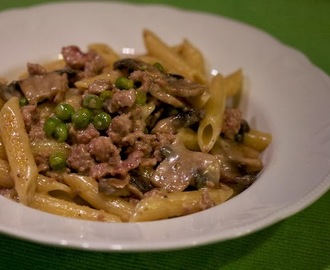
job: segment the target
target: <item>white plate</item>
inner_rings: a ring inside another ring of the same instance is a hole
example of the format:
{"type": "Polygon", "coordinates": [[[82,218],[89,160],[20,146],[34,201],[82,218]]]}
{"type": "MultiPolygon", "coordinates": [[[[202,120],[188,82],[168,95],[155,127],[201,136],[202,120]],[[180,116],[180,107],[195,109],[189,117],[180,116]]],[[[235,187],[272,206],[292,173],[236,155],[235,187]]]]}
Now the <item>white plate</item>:
{"type": "Polygon", "coordinates": [[[148,6],[108,3],[80,3],[52,4],[39,6],[27,9],[7,11],[0,13],[0,49],[1,55],[0,74],[13,75],[13,71],[26,63],[48,58],[59,52],[62,46],[74,44],[83,47],[92,42],[107,42],[119,51],[126,46],[140,52],[144,51],[141,34],[143,28],[148,28],[156,32],[170,44],[177,44],[184,38],[188,38],[203,51],[210,66],[226,74],[240,67],[244,70],[248,83],[247,92],[243,106],[247,119],[259,128],[271,132],[274,138],[273,144],[264,157],[266,166],[259,179],[248,189],[238,196],[217,207],[195,214],[169,220],[144,223],[126,224],[112,224],[82,221],[60,217],[40,212],[0,197],[0,232],[47,244],[95,250],[123,250],[128,251],[159,250],[189,247],[238,237],[258,230],[286,218],[308,206],[326,192],[330,185],[330,116],[330,80],[328,76],[309,62],[302,54],[280,43],[268,35],[248,26],[217,16],[179,10],[163,6],[152,5],[148,6]]]}

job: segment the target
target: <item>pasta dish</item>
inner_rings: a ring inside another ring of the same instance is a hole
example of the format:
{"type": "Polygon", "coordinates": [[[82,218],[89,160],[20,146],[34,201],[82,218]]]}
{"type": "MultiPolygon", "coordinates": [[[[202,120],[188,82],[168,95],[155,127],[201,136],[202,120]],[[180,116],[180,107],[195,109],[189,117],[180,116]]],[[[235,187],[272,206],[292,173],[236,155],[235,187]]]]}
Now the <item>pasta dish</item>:
{"type": "Polygon", "coordinates": [[[188,40],[183,40],[180,44],[173,46],[168,45],[150,30],[143,30],[143,37],[146,53],[142,55],[121,56],[106,44],[96,43],[90,44],[85,52],[77,46],[65,46],[61,51],[63,59],[49,63],[27,63],[27,73],[11,83],[0,78],[0,191],[2,195],[33,208],[62,216],[96,221],[119,222],[134,222],[158,220],[177,217],[201,211],[222,203],[248,188],[256,180],[264,165],[259,155],[271,144],[272,135],[251,126],[244,118],[239,108],[228,101],[237,98],[242,90],[243,72],[240,68],[226,76],[219,73],[209,76],[205,66],[203,54],[188,40]]]}

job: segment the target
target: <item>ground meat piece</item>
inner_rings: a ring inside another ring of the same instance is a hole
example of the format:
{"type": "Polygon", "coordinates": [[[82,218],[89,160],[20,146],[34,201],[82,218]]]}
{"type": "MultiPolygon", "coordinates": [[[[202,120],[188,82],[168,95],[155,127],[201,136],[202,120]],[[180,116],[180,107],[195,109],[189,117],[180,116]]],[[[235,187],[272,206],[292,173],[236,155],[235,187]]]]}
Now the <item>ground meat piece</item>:
{"type": "Polygon", "coordinates": [[[98,130],[91,124],[89,124],[87,128],[82,130],[77,130],[72,126],[70,127],[69,132],[73,142],[79,144],[87,144],[94,138],[96,138],[100,136],[100,134],[98,130]]]}
{"type": "Polygon", "coordinates": [[[148,92],[152,83],[151,77],[145,72],[144,72],[140,70],[135,70],[137,71],[132,72],[129,77],[132,80],[136,82],[140,82],[141,84],[141,86],[139,88],[140,91],[148,92]]]}
{"type": "Polygon", "coordinates": [[[109,137],[102,136],[97,138],[92,139],[88,146],[89,152],[94,156],[97,161],[102,162],[107,162],[112,165],[114,165],[120,162],[121,161],[120,154],[120,150],[114,145],[109,137]]]}
{"type": "Polygon", "coordinates": [[[89,51],[86,53],[82,52],[79,47],[75,46],[68,46],[62,48],[62,54],[67,66],[72,69],[79,70],[78,78],[80,79],[92,76],[99,74],[106,65],[106,63],[103,58],[103,57],[98,54],[94,51],[89,51]]]}
{"type": "Polygon", "coordinates": [[[122,142],[127,142],[130,146],[130,148],[134,150],[132,151],[138,150],[143,152],[145,157],[146,156],[150,156],[153,151],[152,142],[156,139],[156,135],[150,134],[146,134],[141,131],[133,131],[135,132],[129,134],[126,136],[122,138],[122,142]]]}
{"type": "Polygon", "coordinates": [[[99,74],[106,65],[106,63],[102,56],[98,54],[94,51],[89,51],[88,54],[90,56],[91,60],[86,62],[85,64],[84,71],[84,77],[90,77],[99,74]]]}
{"type": "Polygon", "coordinates": [[[106,176],[111,176],[113,173],[114,169],[113,165],[112,167],[109,163],[103,162],[105,163],[98,163],[91,166],[90,169],[89,173],[90,177],[95,178],[93,179],[99,180],[105,177],[106,176]]]}
{"type": "Polygon", "coordinates": [[[29,75],[33,76],[34,75],[43,75],[47,73],[46,69],[40,65],[39,64],[29,63],[27,65],[29,75]]]}
{"type": "Polygon", "coordinates": [[[140,131],[144,132],[146,127],[146,110],[142,109],[141,106],[137,106],[131,109],[133,110],[130,111],[133,124],[133,130],[136,131],[140,131]]]}
{"type": "Polygon", "coordinates": [[[39,173],[40,172],[44,172],[49,170],[50,169],[48,160],[49,158],[47,154],[47,156],[43,155],[42,154],[42,153],[39,154],[34,156],[35,161],[38,168],[39,173]]]}
{"type": "Polygon", "coordinates": [[[138,168],[142,160],[143,154],[141,151],[135,151],[130,154],[129,155],[125,160],[121,162],[116,166],[114,170],[114,174],[116,175],[118,174],[122,176],[122,177],[127,175],[129,171],[134,169],[138,168]]]}
{"type": "Polygon", "coordinates": [[[38,116],[36,112],[37,106],[35,105],[26,105],[21,108],[21,111],[24,123],[27,130],[29,132],[33,124],[38,120],[38,116]]]}
{"type": "Polygon", "coordinates": [[[133,124],[129,114],[121,114],[121,115],[114,117],[111,122],[108,131],[108,136],[112,139],[113,143],[118,144],[120,144],[123,137],[131,133],[133,128],[133,124]]]}
{"type": "Polygon", "coordinates": [[[85,66],[86,62],[91,60],[91,56],[89,54],[85,53],[82,52],[79,47],[75,46],[68,46],[62,48],[62,53],[64,61],[65,61],[67,66],[74,69],[81,69],[85,66]]]}
{"type": "Polygon", "coordinates": [[[95,162],[91,156],[88,150],[88,145],[82,144],[76,144],[71,147],[71,152],[67,160],[67,163],[69,167],[81,173],[87,172],[90,168],[91,166],[95,164],[95,162]]]}
{"type": "Polygon", "coordinates": [[[111,85],[112,87],[110,80],[102,79],[98,79],[94,81],[89,85],[87,92],[93,94],[99,94],[104,91],[108,89],[111,89],[111,85]]]}
{"type": "Polygon", "coordinates": [[[140,161],[140,166],[143,167],[152,167],[156,165],[158,161],[156,158],[142,158],[141,163],[140,161]]]}
{"type": "Polygon", "coordinates": [[[136,93],[134,89],[130,89],[132,90],[125,90],[115,91],[112,97],[107,104],[107,109],[110,113],[114,113],[118,111],[122,108],[129,108],[133,106],[135,102],[136,98],[136,93]]]}
{"type": "Polygon", "coordinates": [[[28,134],[30,141],[38,140],[42,140],[46,138],[46,135],[43,129],[43,127],[39,122],[37,125],[33,125],[30,130],[28,134]]]}
{"type": "Polygon", "coordinates": [[[230,139],[234,139],[233,138],[239,131],[241,124],[242,118],[242,114],[240,110],[239,109],[235,109],[231,108],[225,110],[223,126],[222,127],[222,131],[221,131],[224,136],[230,139]]]}

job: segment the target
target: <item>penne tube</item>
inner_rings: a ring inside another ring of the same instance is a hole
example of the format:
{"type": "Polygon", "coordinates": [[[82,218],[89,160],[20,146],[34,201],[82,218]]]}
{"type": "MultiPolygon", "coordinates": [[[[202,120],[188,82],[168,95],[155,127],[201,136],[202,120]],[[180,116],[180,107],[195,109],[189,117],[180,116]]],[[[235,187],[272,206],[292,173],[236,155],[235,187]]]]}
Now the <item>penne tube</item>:
{"type": "Polygon", "coordinates": [[[196,191],[178,192],[170,193],[165,196],[157,196],[147,197],[141,200],[137,205],[134,213],[129,221],[134,222],[147,221],[163,219],[185,215],[200,211],[212,206],[217,205],[229,199],[233,194],[233,190],[226,186],[224,186],[220,189],[210,189],[204,188],[196,191]]]}
{"type": "Polygon", "coordinates": [[[270,144],[272,140],[272,135],[269,133],[268,133],[261,131],[251,129],[249,132],[245,133],[244,132],[243,143],[244,144],[260,152],[264,151],[270,144]]]}
{"type": "Polygon", "coordinates": [[[64,174],[63,177],[64,181],[73,189],[71,190],[77,191],[79,196],[83,198],[84,200],[97,209],[102,209],[109,213],[115,214],[120,217],[123,221],[127,221],[133,212],[133,206],[128,202],[122,199],[117,197],[105,196],[99,193],[98,192],[98,183],[94,179],[90,177],[73,174],[64,174]]]}
{"type": "Polygon", "coordinates": [[[10,175],[10,168],[8,162],[5,160],[0,159],[0,187],[11,188],[15,187],[14,186],[14,182],[10,175]]]}
{"type": "Polygon", "coordinates": [[[46,69],[46,71],[50,72],[51,71],[60,70],[64,68],[65,68],[65,61],[62,59],[58,59],[53,61],[47,62],[41,65],[46,69]]]}
{"type": "Polygon", "coordinates": [[[232,96],[236,95],[242,90],[243,80],[243,74],[241,69],[238,69],[238,70],[232,73],[224,78],[224,85],[227,97],[228,96],[232,96]]]}
{"type": "Polygon", "coordinates": [[[210,98],[210,94],[209,91],[203,91],[205,92],[201,95],[194,97],[187,98],[187,99],[194,109],[202,109],[210,98]]]}
{"type": "Polygon", "coordinates": [[[22,115],[20,109],[18,97],[14,97],[7,101],[1,110],[0,115],[0,130],[2,138],[11,170],[11,176],[14,180],[15,184],[15,188],[18,194],[19,199],[21,203],[28,205],[33,198],[35,191],[38,174],[38,170],[32,153],[28,137],[22,115]]]}
{"type": "Polygon", "coordinates": [[[88,45],[88,49],[91,50],[96,51],[99,55],[103,56],[102,57],[109,66],[112,66],[114,62],[118,60],[119,59],[119,55],[110,47],[106,44],[102,43],[93,43],[88,45]]]}
{"type": "Polygon", "coordinates": [[[78,204],[53,197],[45,193],[35,193],[34,198],[31,202],[30,206],[36,209],[53,214],[60,215],[66,217],[95,221],[114,222],[121,222],[121,219],[117,216],[106,212],[102,210],[93,209],[87,206],[78,205],[78,204]]]}
{"type": "Polygon", "coordinates": [[[192,80],[201,83],[205,83],[205,77],[196,70],[191,68],[182,58],[178,55],[154,33],[148,30],[144,30],[143,35],[146,49],[150,55],[160,59],[164,64],[164,66],[169,72],[179,74],[190,80],[192,80]]]}
{"type": "Polygon", "coordinates": [[[72,191],[70,187],[65,184],[58,181],[52,178],[47,177],[43,175],[39,174],[37,181],[37,187],[36,191],[40,193],[48,193],[54,191],[59,191],[63,192],[71,198],[74,198],[75,194],[72,191]]]}
{"type": "Polygon", "coordinates": [[[0,159],[7,160],[7,157],[4,144],[2,139],[0,135],[0,159]]]}
{"type": "Polygon", "coordinates": [[[88,77],[83,79],[76,82],[75,83],[75,87],[77,87],[79,89],[84,90],[88,89],[89,85],[90,85],[96,80],[107,80],[110,82],[115,82],[118,77],[120,76],[120,72],[116,71],[112,71],[110,72],[102,73],[98,75],[92,77],[88,77]]]}
{"type": "Polygon", "coordinates": [[[212,148],[220,134],[222,126],[225,108],[226,100],[226,93],[224,89],[224,80],[221,74],[217,74],[216,76],[212,78],[210,89],[210,98],[204,107],[205,111],[205,116],[200,122],[197,132],[197,138],[199,146],[202,152],[209,152],[212,148]]]}
{"type": "Polygon", "coordinates": [[[184,60],[192,69],[196,69],[201,75],[202,73],[204,77],[205,75],[205,64],[203,55],[189,40],[185,39],[184,40],[178,52],[178,53],[184,60]]]}
{"type": "Polygon", "coordinates": [[[36,154],[41,153],[49,155],[52,153],[56,152],[60,152],[66,155],[69,155],[70,151],[70,147],[67,143],[63,142],[59,142],[55,140],[47,138],[48,139],[39,140],[35,140],[32,142],[31,143],[31,150],[33,154],[34,155],[38,155],[36,154]]]}
{"type": "Polygon", "coordinates": [[[194,131],[190,128],[182,128],[178,131],[177,135],[180,139],[186,148],[192,151],[200,151],[199,144],[198,145],[197,135],[195,131],[194,131]]]}

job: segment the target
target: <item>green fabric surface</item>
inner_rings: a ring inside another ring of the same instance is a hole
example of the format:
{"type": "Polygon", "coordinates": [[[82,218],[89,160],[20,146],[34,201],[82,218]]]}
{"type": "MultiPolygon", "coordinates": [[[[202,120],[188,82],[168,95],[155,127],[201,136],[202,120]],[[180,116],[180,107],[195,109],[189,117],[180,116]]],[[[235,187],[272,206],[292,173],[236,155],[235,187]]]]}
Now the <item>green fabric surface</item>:
{"type": "MultiPolygon", "coordinates": [[[[325,269],[330,269],[330,192],[327,193],[309,207],[289,218],[258,232],[236,239],[195,248],[162,252],[124,253],[112,253],[76,250],[42,245],[0,234],[0,269],[206,269],[325,269]]],[[[208,12],[232,18],[255,26],[269,33],[284,43],[301,51],[316,65],[330,75],[330,0],[206,0],[202,1],[194,0],[161,0],[153,1],[133,0],[125,2],[140,3],[165,4],[190,10],[196,10],[208,12]]],[[[37,0],[0,0],[0,11],[11,8],[28,6],[51,1],[37,0]]]]}

